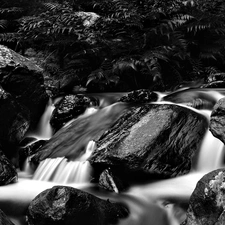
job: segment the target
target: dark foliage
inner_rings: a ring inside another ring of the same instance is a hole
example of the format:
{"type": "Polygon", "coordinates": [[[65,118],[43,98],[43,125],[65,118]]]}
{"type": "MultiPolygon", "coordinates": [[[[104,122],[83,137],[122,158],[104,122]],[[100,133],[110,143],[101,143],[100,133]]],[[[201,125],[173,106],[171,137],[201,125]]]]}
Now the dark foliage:
{"type": "Polygon", "coordinates": [[[136,89],[141,88],[161,89],[161,90],[173,88],[185,80],[193,80],[206,77],[211,74],[224,72],[224,63],[225,3],[221,0],[212,1],[208,0],[203,2],[203,0],[192,1],[172,0],[167,1],[155,0],[108,0],[104,1],[100,0],[80,1],[82,0],[35,1],[22,0],[16,1],[5,1],[0,10],[0,43],[13,45],[16,51],[25,50],[30,47],[45,54],[45,59],[43,65],[50,74],[59,77],[70,76],[77,77],[77,84],[93,89],[105,91],[110,90],[136,89]],[[130,75],[126,76],[129,71],[130,75]]]}

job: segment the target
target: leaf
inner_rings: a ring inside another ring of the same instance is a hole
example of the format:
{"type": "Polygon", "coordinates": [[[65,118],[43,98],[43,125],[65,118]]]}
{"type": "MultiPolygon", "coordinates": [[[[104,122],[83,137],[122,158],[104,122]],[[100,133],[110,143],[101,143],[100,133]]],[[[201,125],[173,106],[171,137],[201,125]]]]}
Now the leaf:
{"type": "Polygon", "coordinates": [[[5,29],[7,28],[8,22],[7,20],[0,20],[0,28],[5,29]]]}

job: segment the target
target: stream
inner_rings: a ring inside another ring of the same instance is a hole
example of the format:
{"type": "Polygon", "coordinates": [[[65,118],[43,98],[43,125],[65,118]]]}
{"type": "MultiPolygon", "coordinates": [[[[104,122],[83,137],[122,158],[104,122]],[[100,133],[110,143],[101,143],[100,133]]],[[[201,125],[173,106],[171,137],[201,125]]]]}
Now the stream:
{"type": "MultiPolygon", "coordinates": [[[[0,207],[10,218],[17,225],[26,225],[25,219],[26,209],[34,197],[42,191],[57,185],[66,185],[81,189],[104,199],[109,199],[126,203],[130,210],[130,217],[119,221],[119,225],[178,225],[184,220],[190,196],[201,177],[211,171],[224,166],[224,144],[218,139],[214,138],[209,129],[206,133],[202,143],[196,160],[193,164],[189,174],[169,179],[153,181],[143,184],[136,184],[129,188],[126,192],[120,193],[111,193],[100,191],[90,181],[90,177],[92,172],[92,168],[87,160],[96,146],[92,138],[96,131],[112,123],[127,105],[123,103],[116,103],[116,99],[125,93],[110,93],[106,94],[92,94],[99,99],[100,104],[99,108],[93,107],[86,110],[83,114],[70,122],[78,123],[93,115],[93,121],[91,121],[86,131],[81,132],[77,138],[78,144],[86,145],[84,153],[74,160],[69,160],[64,156],[51,159],[47,159],[43,160],[34,172],[30,167],[28,159],[22,171],[18,171],[19,177],[17,183],[7,185],[0,187],[0,207]]],[[[158,93],[158,104],[175,104],[187,107],[203,115],[209,119],[212,108],[217,101],[224,96],[225,92],[223,89],[212,90],[202,89],[185,89],[170,93],[158,93]],[[197,105],[196,109],[189,107],[190,102],[197,105]]],[[[37,128],[37,129],[26,135],[41,139],[50,139],[53,134],[49,121],[55,104],[59,99],[49,102],[37,128]]],[[[70,126],[69,122],[64,126],[70,126]]]]}

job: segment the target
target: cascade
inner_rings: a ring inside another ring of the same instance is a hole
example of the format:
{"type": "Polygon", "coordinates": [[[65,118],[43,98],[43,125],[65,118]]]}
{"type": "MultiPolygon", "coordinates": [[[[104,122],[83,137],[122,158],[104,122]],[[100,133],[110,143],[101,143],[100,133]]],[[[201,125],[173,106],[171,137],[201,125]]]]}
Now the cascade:
{"type": "Polygon", "coordinates": [[[193,168],[197,171],[203,171],[206,173],[213,170],[223,167],[224,151],[224,144],[218,139],[213,136],[209,130],[206,133],[201,146],[199,156],[198,154],[198,159],[197,163],[196,168],[193,168]]]}
{"type": "Polygon", "coordinates": [[[33,176],[34,181],[35,180],[46,181],[51,181],[63,184],[80,183],[85,183],[89,181],[90,180],[91,168],[90,164],[87,160],[95,148],[95,143],[94,141],[90,141],[87,146],[86,149],[85,153],[80,157],[74,161],[69,161],[64,157],[59,157],[51,159],[52,158],[48,158],[44,160],[40,163],[33,176]]]}
{"type": "MultiPolygon", "coordinates": [[[[111,94],[104,99],[104,95],[100,94],[101,100],[101,109],[88,109],[77,120],[86,118],[91,114],[95,114],[94,121],[87,127],[88,131],[83,133],[78,138],[86,147],[85,151],[73,161],[64,157],[60,157],[52,159],[48,158],[42,161],[34,173],[29,172],[32,177],[24,177],[19,172],[19,181],[16,183],[0,187],[0,206],[13,221],[17,225],[26,225],[24,214],[28,205],[33,198],[42,191],[53,186],[63,184],[85,190],[102,198],[125,202],[128,206],[130,210],[130,217],[120,221],[119,225],[179,225],[185,213],[182,208],[176,205],[175,202],[185,202],[187,205],[190,196],[193,191],[198,180],[209,171],[222,167],[223,163],[224,151],[222,142],[212,136],[208,130],[206,133],[200,149],[198,159],[192,170],[189,174],[174,178],[152,182],[140,185],[134,185],[124,193],[116,194],[102,193],[92,189],[93,185],[88,182],[90,178],[91,168],[87,160],[96,146],[94,141],[90,141],[91,134],[102,127],[107,125],[116,119],[119,111],[122,111],[126,106],[120,103],[115,103],[115,101],[121,93],[115,95],[111,94]],[[171,205],[166,203],[172,201],[171,205]]],[[[158,93],[160,104],[177,104],[182,105],[180,99],[184,98],[187,104],[186,97],[193,99],[200,98],[204,98],[202,110],[192,109],[209,117],[212,105],[224,95],[223,89],[218,92],[214,90],[213,91],[186,89],[179,92],[168,94],[158,93]],[[206,109],[208,110],[204,110],[204,104],[206,109]]],[[[55,105],[50,101],[40,121],[40,124],[37,130],[29,135],[47,139],[51,138],[52,134],[49,122],[50,117],[55,105]]],[[[69,122],[66,126],[70,126],[69,122]]]]}
{"type": "Polygon", "coordinates": [[[27,134],[26,136],[35,137],[37,139],[47,140],[51,138],[53,134],[53,131],[49,122],[51,117],[51,115],[55,107],[53,103],[51,98],[50,98],[43,114],[41,118],[40,119],[38,126],[35,130],[28,133],[27,134]]]}

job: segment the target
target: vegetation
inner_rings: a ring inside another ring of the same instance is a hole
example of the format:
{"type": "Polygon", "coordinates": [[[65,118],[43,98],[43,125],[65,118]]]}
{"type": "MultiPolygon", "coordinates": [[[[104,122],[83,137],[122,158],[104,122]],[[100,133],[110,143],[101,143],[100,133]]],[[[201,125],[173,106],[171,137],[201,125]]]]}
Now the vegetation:
{"type": "MultiPolygon", "coordinates": [[[[86,86],[91,90],[103,91],[112,90],[124,90],[144,88],[167,90],[175,87],[184,81],[190,81],[198,79],[204,79],[211,74],[224,72],[225,43],[224,39],[225,31],[225,3],[221,0],[197,0],[193,1],[171,0],[166,1],[158,0],[92,0],[86,1],[76,0],[40,1],[36,0],[31,3],[27,0],[13,1],[6,0],[0,9],[0,43],[7,45],[17,51],[24,53],[30,48],[43,53],[45,57],[43,65],[50,75],[61,80],[68,78],[73,84],[86,86]]],[[[71,88],[66,83],[64,87],[71,88]]]]}

